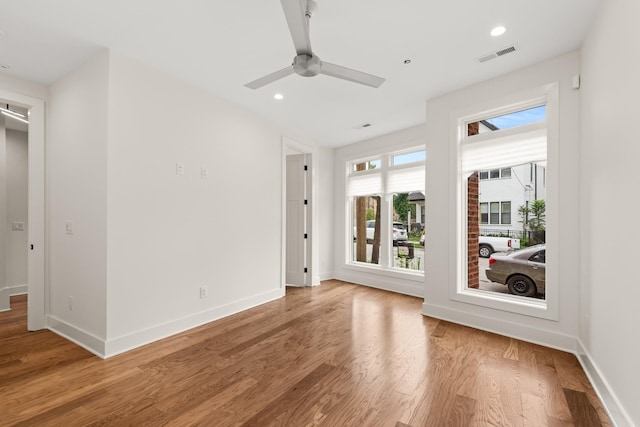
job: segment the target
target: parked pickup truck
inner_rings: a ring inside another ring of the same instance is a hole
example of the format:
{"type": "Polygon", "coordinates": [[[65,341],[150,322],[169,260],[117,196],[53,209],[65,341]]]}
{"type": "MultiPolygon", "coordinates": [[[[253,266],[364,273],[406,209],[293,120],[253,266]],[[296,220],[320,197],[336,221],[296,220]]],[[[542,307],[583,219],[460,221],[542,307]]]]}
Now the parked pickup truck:
{"type": "Polygon", "coordinates": [[[485,258],[489,258],[492,253],[497,252],[504,252],[508,251],[512,249],[520,249],[520,240],[515,238],[483,236],[479,236],[479,256],[485,258]]]}

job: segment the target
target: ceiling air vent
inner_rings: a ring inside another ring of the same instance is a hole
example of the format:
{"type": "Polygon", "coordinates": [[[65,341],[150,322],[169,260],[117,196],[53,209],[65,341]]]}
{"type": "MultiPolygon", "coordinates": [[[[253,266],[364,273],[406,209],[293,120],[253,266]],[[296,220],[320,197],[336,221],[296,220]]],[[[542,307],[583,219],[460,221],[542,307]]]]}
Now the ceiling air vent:
{"type": "Polygon", "coordinates": [[[497,51],[489,53],[490,54],[483,55],[476,60],[480,63],[483,63],[489,61],[489,60],[497,58],[516,51],[517,47],[517,45],[511,45],[513,46],[506,47],[497,51]]]}

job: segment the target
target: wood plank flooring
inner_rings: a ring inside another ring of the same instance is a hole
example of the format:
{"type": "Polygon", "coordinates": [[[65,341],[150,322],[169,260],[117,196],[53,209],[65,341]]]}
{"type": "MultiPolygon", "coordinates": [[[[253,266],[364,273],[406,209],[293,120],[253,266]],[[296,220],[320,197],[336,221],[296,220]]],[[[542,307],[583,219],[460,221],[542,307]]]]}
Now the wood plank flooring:
{"type": "Polygon", "coordinates": [[[286,297],[103,361],[50,331],[26,332],[26,296],[12,297],[12,311],[0,313],[0,426],[272,426],[611,426],[608,418],[574,355],[422,316],[420,299],[330,280],[315,288],[288,289],[286,297]]]}

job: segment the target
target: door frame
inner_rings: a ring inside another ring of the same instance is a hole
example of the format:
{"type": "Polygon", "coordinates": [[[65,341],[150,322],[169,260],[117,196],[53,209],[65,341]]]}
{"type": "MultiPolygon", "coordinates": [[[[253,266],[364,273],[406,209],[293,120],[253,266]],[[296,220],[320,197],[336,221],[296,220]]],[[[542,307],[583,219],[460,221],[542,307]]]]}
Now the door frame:
{"type": "Polygon", "coordinates": [[[45,255],[46,251],[45,242],[45,120],[45,105],[43,100],[0,89],[0,98],[18,106],[29,109],[28,152],[28,221],[27,228],[29,249],[28,254],[28,312],[27,328],[32,331],[46,328],[46,304],[47,298],[45,286],[45,255]]]}
{"type": "Polygon", "coordinates": [[[283,135],[282,140],[281,166],[282,170],[281,215],[281,288],[284,290],[286,283],[286,242],[287,220],[286,216],[287,205],[286,195],[287,173],[286,175],[287,164],[286,159],[288,151],[292,150],[302,154],[306,154],[310,167],[307,174],[307,195],[310,191],[311,196],[309,201],[310,207],[307,211],[307,231],[308,235],[306,263],[308,270],[305,282],[305,286],[315,286],[320,284],[319,275],[319,239],[317,215],[318,209],[318,181],[316,177],[317,166],[316,165],[318,156],[317,149],[289,138],[283,135]]]}

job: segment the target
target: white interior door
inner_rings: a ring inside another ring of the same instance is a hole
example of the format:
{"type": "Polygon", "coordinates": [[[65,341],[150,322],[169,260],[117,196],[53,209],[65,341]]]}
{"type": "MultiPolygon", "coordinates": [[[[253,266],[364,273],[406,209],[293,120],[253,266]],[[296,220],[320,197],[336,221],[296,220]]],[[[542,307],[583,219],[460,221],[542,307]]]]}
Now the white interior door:
{"type": "Polygon", "coordinates": [[[286,276],[285,281],[287,285],[298,286],[306,286],[307,272],[307,232],[306,223],[308,203],[306,191],[306,154],[287,155],[286,178],[286,276]]]}

